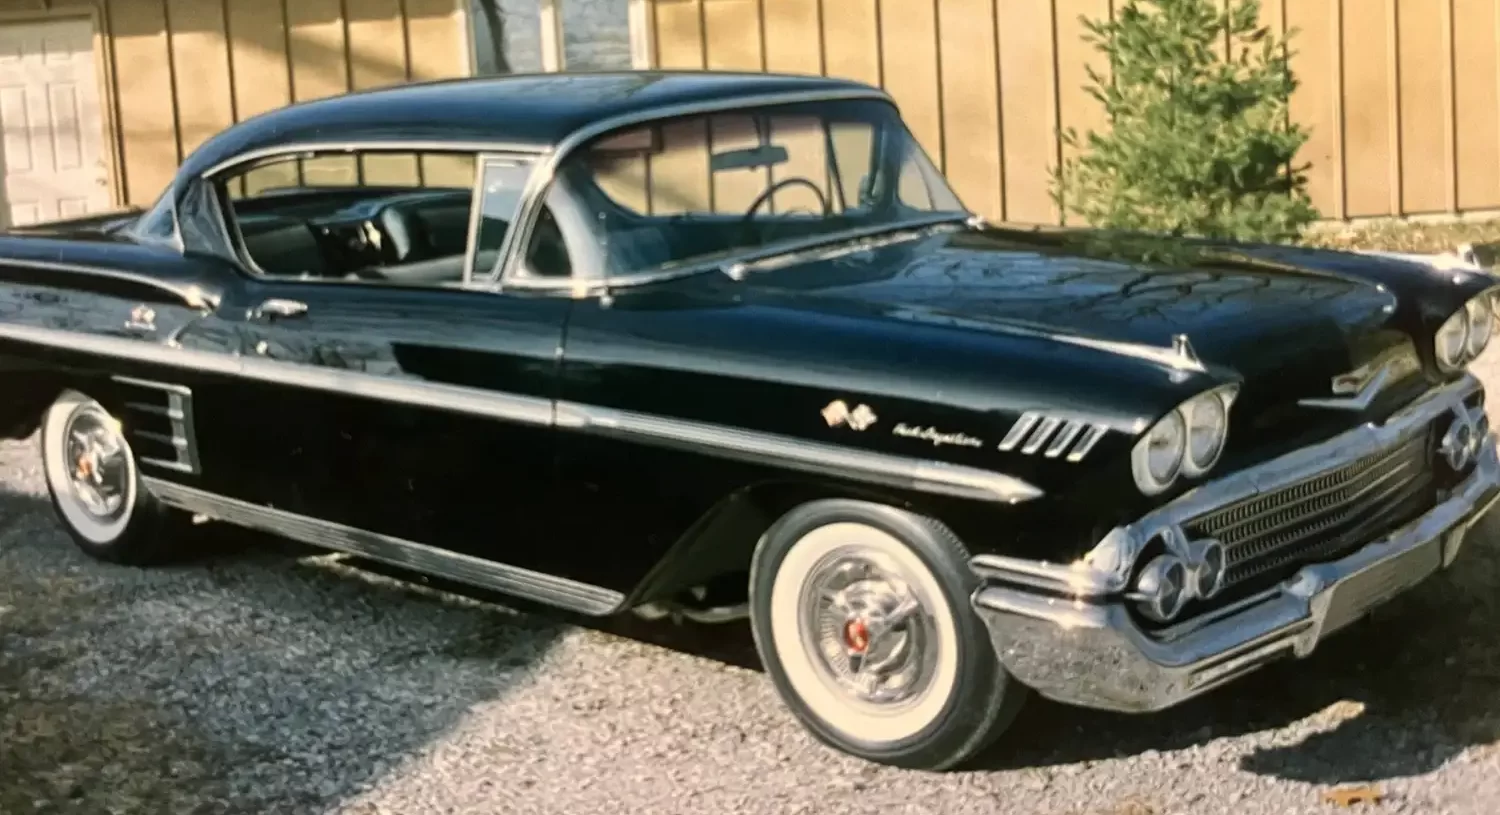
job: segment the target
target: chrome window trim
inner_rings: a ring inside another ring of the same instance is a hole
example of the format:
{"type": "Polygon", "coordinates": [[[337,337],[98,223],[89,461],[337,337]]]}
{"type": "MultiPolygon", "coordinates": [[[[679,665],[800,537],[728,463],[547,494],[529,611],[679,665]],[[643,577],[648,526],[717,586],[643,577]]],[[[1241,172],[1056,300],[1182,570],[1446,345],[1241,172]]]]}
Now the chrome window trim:
{"type": "MultiPolygon", "coordinates": [[[[549,289],[570,288],[551,280],[540,286],[534,280],[514,279],[517,262],[515,247],[526,245],[536,224],[545,196],[562,161],[587,142],[613,130],[686,116],[717,113],[741,109],[815,102],[866,100],[885,102],[896,108],[895,100],[883,90],[872,88],[849,88],[812,91],[788,91],[722,99],[706,100],[635,111],[595,121],[573,132],[540,159],[525,189],[521,212],[502,249],[499,265],[487,276],[476,281],[493,284],[496,288],[549,289]]],[[[630,276],[609,279],[610,285],[630,282],[630,276]]]]}
{"type": "Polygon", "coordinates": [[[241,164],[285,154],[310,153],[348,153],[361,151],[384,152],[404,152],[508,153],[521,154],[533,157],[547,153],[547,149],[531,144],[520,144],[502,141],[445,141],[388,139],[384,140],[369,140],[314,142],[295,142],[257,148],[224,160],[199,173],[200,178],[209,178],[241,164]]]}
{"type": "MultiPolygon", "coordinates": [[[[470,213],[461,281],[445,287],[474,291],[490,291],[489,287],[474,285],[472,280],[479,207],[484,169],[489,161],[514,159],[518,163],[533,162],[546,151],[527,145],[517,145],[501,142],[445,142],[385,140],[381,141],[339,142],[324,144],[296,143],[253,150],[217,164],[190,180],[188,184],[208,184],[216,197],[220,190],[220,176],[243,165],[281,156],[304,158],[327,154],[345,154],[365,152],[424,152],[460,154],[474,157],[475,170],[471,180],[470,213]]],[[[351,285],[380,287],[385,284],[366,280],[320,279],[305,280],[296,277],[272,275],[261,269],[245,248],[241,231],[229,212],[220,207],[220,225],[247,271],[258,277],[280,282],[351,285]]],[[[177,224],[176,212],[177,200],[188,186],[183,183],[173,197],[174,228],[177,224]]]]}
{"type": "Polygon", "coordinates": [[[829,255],[834,256],[926,237],[920,234],[880,240],[886,233],[934,229],[945,226],[961,228],[969,215],[952,213],[928,216],[918,221],[852,228],[841,232],[790,241],[773,248],[747,248],[729,258],[691,264],[675,269],[647,271],[612,277],[592,276],[581,278],[552,279],[515,276],[500,284],[475,281],[474,288],[485,290],[568,291],[572,297],[588,296],[606,289],[637,286],[681,278],[719,269],[732,276],[742,274],[759,264],[773,261],[782,256],[814,251],[820,248],[846,242],[860,242],[847,248],[829,249],[829,255]]]}
{"type": "Polygon", "coordinates": [[[174,178],[163,191],[157,201],[142,211],[134,222],[123,231],[129,237],[143,245],[164,246],[175,250],[180,254],[185,253],[185,247],[181,237],[177,206],[177,200],[181,193],[182,184],[179,179],[174,178]],[[142,234],[137,230],[142,219],[150,215],[164,199],[171,219],[172,236],[166,240],[142,234]]]}
{"type": "Polygon", "coordinates": [[[454,412],[520,423],[610,436],[748,462],[925,492],[1012,505],[1043,496],[1041,489],[1005,473],[922,458],[881,453],[777,434],[548,399],[541,397],[219,353],[36,326],[0,323],[0,339],[30,343],[95,355],[454,412]]]}
{"type": "MultiPolygon", "coordinates": [[[[474,284],[473,268],[477,262],[477,244],[478,228],[482,218],[483,184],[487,169],[493,161],[503,161],[519,154],[498,152],[476,153],[475,160],[475,169],[472,181],[471,200],[462,278],[458,287],[469,290],[484,290],[474,284]]],[[[534,154],[526,154],[524,158],[517,158],[516,163],[535,162],[534,154]]]]}

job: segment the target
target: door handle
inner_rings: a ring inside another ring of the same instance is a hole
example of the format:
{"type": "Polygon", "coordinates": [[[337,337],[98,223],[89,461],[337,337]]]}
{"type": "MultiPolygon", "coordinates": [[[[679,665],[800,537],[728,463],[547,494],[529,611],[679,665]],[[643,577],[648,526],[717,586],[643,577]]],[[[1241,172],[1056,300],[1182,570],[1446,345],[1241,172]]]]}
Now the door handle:
{"type": "Polygon", "coordinates": [[[251,312],[251,319],[270,320],[276,318],[287,318],[305,315],[308,310],[307,304],[300,301],[280,298],[271,298],[264,301],[251,312]]]}

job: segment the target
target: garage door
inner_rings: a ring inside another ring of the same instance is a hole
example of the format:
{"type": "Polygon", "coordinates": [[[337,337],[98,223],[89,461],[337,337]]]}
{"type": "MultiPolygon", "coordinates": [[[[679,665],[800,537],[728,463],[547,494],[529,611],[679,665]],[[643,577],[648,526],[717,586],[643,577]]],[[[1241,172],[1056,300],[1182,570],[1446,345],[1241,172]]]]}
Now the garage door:
{"type": "Polygon", "coordinates": [[[0,218],[11,226],[104,211],[112,206],[103,145],[99,90],[94,56],[92,24],[86,18],[0,25],[0,159],[4,182],[4,198],[0,218]]]}

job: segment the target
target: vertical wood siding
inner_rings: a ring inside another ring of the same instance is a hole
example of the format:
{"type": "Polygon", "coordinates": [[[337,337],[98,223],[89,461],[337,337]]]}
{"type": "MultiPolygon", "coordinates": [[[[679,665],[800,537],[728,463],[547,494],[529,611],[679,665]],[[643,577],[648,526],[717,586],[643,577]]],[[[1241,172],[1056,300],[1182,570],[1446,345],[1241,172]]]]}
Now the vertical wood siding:
{"type": "MultiPolygon", "coordinates": [[[[97,27],[107,119],[113,119],[116,194],[123,203],[148,206],[165,186],[183,157],[227,125],[288,103],[408,81],[460,76],[468,72],[466,21],[457,0],[0,0],[0,20],[92,14],[97,27]]],[[[412,157],[394,157],[360,168],[368,176],[400,180],[418,177],[419,169],[412,157]]]]}
{"type": "MultiPolygon", "coordinates": [[[[1079,17],[1110,15],[1118,0],[653,0],[650,14],[657,66],[671,68],[729,68],[827,74],[879,84],[895,97],[916,136],[944,169],[968,205],[991,218],[1054,224],[1061,219],[1049,192],[1051,173],[1064,156],[1058,135],[1060,128],[1097,129],[1106,124],[1098,103],[1083,90],[1086,66],[1106,67],[1082,35],[1079,17]]],[[[1293,117],[1312,131],[1303,153],[1312,197],[1326,219],[1500,210],[1500,0],[1263,0],[1263,21],[1279,33],[1296,28],[1293,64],[1301,84],[1290,104],[1293,117]]]]}

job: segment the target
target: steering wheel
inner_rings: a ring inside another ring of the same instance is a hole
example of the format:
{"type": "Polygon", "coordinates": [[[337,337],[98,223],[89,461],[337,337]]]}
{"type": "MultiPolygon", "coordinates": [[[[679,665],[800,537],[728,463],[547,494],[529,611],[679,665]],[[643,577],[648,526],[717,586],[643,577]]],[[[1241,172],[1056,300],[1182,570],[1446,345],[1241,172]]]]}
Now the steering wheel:
{"type": "Polygon", "coordinates": [[[764,190],[749,206],[740,222],[743,243],[764,242],[766,235],[753,236],[749,234],[751,222],[758,211],[779,191],[791,186],[804,186],[811,190],[818,199],[819,208],[823,217],[830,215],[830,205],[822,190],[814,182],[802,177],[790,177],[774,183],[764,190]],[[757,237],[760,241],[752,241],[757,237]]]}
{"type": "Polygon", "coordinates": [[[779,191],[789,186],[798,185],[807,186],[818,198],[820,211],[826,217],[830,210],[828,201],[822,190],[813,182],[803,177],[790,177],[774,183],[757,196],[746,211],[743,219],[747,222],[779,191]]]}

